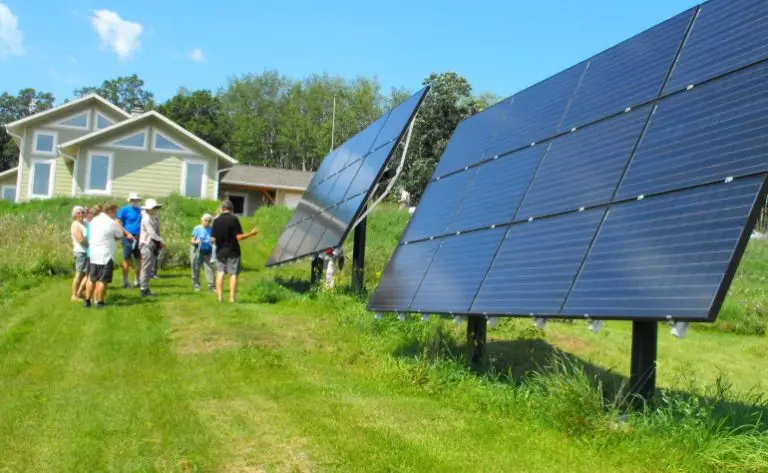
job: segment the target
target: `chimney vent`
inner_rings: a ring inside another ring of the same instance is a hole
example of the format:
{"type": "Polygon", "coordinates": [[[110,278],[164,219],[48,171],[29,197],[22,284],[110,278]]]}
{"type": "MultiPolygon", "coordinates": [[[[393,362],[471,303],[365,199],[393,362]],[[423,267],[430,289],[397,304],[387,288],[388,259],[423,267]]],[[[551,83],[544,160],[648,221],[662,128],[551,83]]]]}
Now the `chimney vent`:
{"type": "Polygon", "coordinates": [[[132,117],[135,117],[140,115],[143,113],[144,113],[142,106],[138,105],[137,105],[133,107],[132,108],[130,113],[132,117]]]}

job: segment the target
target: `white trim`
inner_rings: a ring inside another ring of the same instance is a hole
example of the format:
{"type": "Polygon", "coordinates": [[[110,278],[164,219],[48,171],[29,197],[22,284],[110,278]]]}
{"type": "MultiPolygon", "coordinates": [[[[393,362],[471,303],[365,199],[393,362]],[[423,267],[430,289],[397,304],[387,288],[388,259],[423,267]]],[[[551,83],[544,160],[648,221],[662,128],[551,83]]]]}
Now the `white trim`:
{"type": "Polygon", "coordinates": [[[150,134],[151,130],[148,126],[141,131],[136,131],[122,135],[122,136],[111,141],[106,146],[117,149],[136,150],[140,150],[147,151],[149,146],[150,134]],[[142,133],[144,137],[144,145],[141,147],[136,146],[120,145],[116,143],[122,140],[133,137],[142,133]]]}
{"type": "Polygon", "coordinates": [[[205,199],[207,194],[208,175],[207,177],[208,169],[208,163],[206,160],[189,158],[182,158],[182,162],[181,183],[180,188],[182,196],[187,197],[186,185],[187,171],[187,165],[203,165],[202,184],[200,199],[205,199]]]}
{"type": "Polygon", "coordinates": [[[54,123],[53,127],[62,129],[81,130],[90,130],[91,124],[91,109],[87,109],[87,110],[71,114],[61,119],[54,123]],[[81,126],[65,125],[62,123],[75,118],[86,114],[86,126],[81,126]]]}
{"type": "Polygon", "coordinates": [[[114,164],[114,152],[93,150],[88,152],[86,169],[85,186],[84,193],[91,195],[111,195],[112,191],[114,164]],[[91,174],[92,158],[94,155],[108,158],[107,181],[106,186],[106,190],[95,189],[91,189],[91,174]]]}
{"type": "Polygon", "coordinates": [[[28,190],[27,194],[29,199],[45,199],[53,197],[57,160],[53,158],[32,157],[30,161],[30,175],[28,183],[28,190]],[[46,195],[37,195],[33,194],[34,187],[35,167],[36,163],[50,164],[51,170],[49,177],[48,194],[46,195]]]}
{"type": "Polygon", "coordinates": [[[91,100],[95,100],[120,115],[127,118],[131,115],[97,94],[92,93],[61,105],[26,117],[16,121],[6,124],[6,128],[15,128],[21,125],[27,124],[50,115],[79,105],[91,100]]]}
{"type": "MultiPolygon", "coordinates": [[[[77,176],[79,169],[79,163],[80,159],[76,159],[74,160],[72,180],[71,196],[74,197],[77,195],[77,176]]],[[[79,156],[79,151],[78,154],[79,156]]]]}
{"type": "Polygon", "coordinates": [[[14,191],[14,198],[13,200],[15,203],[16,199],[17,190],[18,188],[14,185],[6,185],[8,184],[0,186],[0,199],[5,200],[4,196],[6,189],[13,189],[14,191]]]}
{"type": "Polygon", "coordinates": [[[237,164],[238,161],[208,143],[161,114],[153,110],[138,116],[130,118],[108,128],[98,130],[60,145],[61,148],[68,148],[91,140],[105,132],[120,129],[134,125],[138,122],[145,121],[151,118],[156,118],[176,131],[180,133],[217,156],[219,158],[231,164],[237,164]]]}
{"type": "Polygon", "coordinates": [[[112,126],[116,124],[117,121],[102,113],[95,109],[94,110],[95,115],[93,125],[93,129],[99,131],[103,130],[112,126]],[[106,127],[100,128],[98,127],[98,123],[99,117],[103,118],[110,123],[106,127]]]}
{"type": "Polygon", "coordinates": [[[152,134],[151,147],[151,151],[161,153],[167,153],[174,154],[172,153],[185,154],[194,154],[194,153],[176,141],[177,140],[172,139],[165,134],[161,132],[155,127],[153,127],[152,134]],[[169,149],[157,148],[157,136],[162,134],[162,137],[171,143],[179,147],[180,149],[173,150],[169,149]]]}
{"type": "Polygon", "coordinates": [[[13,168],[11,168],[5,171],[0,172],[0,177],[4,177],[13,174],[13,172],[18,172],[19,166],[13,168]]]}
{"type": "MultiPolygon", "coordinates": [[[[228,200],[230,196],[241,197],[243,198],[243,213],[238,216],[247,216],[249,208],[248,207],[248,193],[230,192],[225,192],[228,200]]],[[[239,214],[234,214],[237,215],[239,214]]]]}
{"type": "Polygon", "coordinates": [[[25,163],[24,156],[25,144],[27,131],[25,127],[24,131],[20,146],[19,163],[18,168],[17,183],[16,204],[21,202],[20,192],[21,188],[22,180],[22,174],[24,167],[25,163]]]}
{"type": "Polygon", "coordinates": [[[221,181],[221,184],[225,186],[228,185],[236,185],[250,187],[254,187],[270,189],[290,190],[293,191],[305,192],[307,187],[292,186],[276,185],[272,184],[260,183],[237,181],[221,181]]]}
{"type": "Polygon", "coordinates": [[[33,132],[33,154],[37,155],[44,156],[56,157],[58,149],[58,132],[54,130],[40,129],[33,132]],[[49,135],[53,136],[52,149],[51,151],[41,151],[37,149],[37,140],[40,135],[49,135]]]}

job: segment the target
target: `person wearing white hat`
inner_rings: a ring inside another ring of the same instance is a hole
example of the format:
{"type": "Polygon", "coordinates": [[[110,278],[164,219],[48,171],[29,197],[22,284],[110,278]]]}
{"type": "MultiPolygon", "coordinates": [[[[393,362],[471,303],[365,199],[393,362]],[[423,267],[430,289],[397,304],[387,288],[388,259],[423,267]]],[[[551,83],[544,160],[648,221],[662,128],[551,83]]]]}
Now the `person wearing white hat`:
{"type": "Polygon", "coordinates": [[[129,273],[132,261],[135,269],[134,287],[138,285],[140,270],[140,261],[141,257],[138,245],[140,236],[140,231],[142,215],[140,206],[141,198],[137,192],[131,192],[126,200],[130,202],[119,210],[117,216],[117,221],[124,230],[124,236],[122,240],[123,256],[122,268],[124,288],[130,288],[129,273]]]}
{"type": "Polygon", "coordinates": [[[142,208],[142,217],[141,221],[139,245],[141,256],[140,285],[141,291],[141,295],[145,297],[153,295],[149,288],[149,282],[155,271],[158,251],[166,244],[160,234],[160,230],[158,216],[158,210],[162,206],[152,198],[146,200],[142,208]]]}

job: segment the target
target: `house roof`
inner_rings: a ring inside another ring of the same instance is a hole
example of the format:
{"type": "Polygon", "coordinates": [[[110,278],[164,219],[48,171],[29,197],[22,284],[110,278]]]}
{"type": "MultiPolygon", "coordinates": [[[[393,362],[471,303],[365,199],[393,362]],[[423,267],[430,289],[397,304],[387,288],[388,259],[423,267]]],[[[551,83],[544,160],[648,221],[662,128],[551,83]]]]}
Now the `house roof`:
{"type": "Polygon", "coordinates": [[[99,138],[100,136],[147,121],[154,118],[162,122],[178,132],[214,154],[221,159],[231,164],[237,164],[236,160],[169,119],[157,112],[153,110],[131,118],[105,128],[98,130],[62,144],[58,145],[59,151],[81,145],[99,138]]]}
{"type": "Polygon", "coordinates": [[[5,125],[6,130],[10,131],[21,126],[25,126],[65,110],[76,107],[90,101],[96,101],[113,111],[122,117],[128,117],[131,115],[97,94],[91,93],[56,107],[28,116],[5,125]]]}
{"type": "Polygon", "coordinates": [[[15,173],[18,171],[18,166],[13,168],[12,168],[2,172],[0,172],[0,177],[3,177],[14,174],[15,173]]]}
{"type": "Polygon", "coordinates": [[[225,184],[292,190],[303,191],[307,188],[314,174],[313,172],[309,172],[247,165],[237,165],[228,170],[225,175],[221,178],[220,183],[225,184]]]}

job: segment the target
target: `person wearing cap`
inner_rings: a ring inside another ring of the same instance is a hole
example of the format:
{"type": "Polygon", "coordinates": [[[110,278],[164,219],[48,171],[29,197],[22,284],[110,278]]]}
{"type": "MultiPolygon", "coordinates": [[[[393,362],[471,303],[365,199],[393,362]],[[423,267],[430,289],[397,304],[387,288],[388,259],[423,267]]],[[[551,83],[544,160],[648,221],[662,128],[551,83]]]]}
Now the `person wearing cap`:
{"type": "Polygon", "coordinates": [[[200,266],[204,267],[209,292],[214,292],[214,270],[212,262],[213,245],[212,244],[212,232],[211,223],[213,218],[208,212],[201,217],[201,224],[196,226],[192,232],[191,247],[191,260],[193,287],[196,292],[200,291],[200,266]]]}
{"type": "Polygon", "coordinates": [[[81,285],[88,270],[87,251],[88,242],[87,241],[85,224],[83,223],[86,212],[85,208],[78,205],[73,208],[72,213],[73,221],[70,230],[70,234],[72,239],[75,264],[75,274],[72,286],[71,301],[80,301],[79,293],[81,285]]]}
{"type": "Polygon", "coordinates": [[[146,200],[142,208],[142,216],[140,228],[139,245],[141,256],[140,285],[141,291],[141,295],[145,297],[153,295],[149,288],[149,282],[155,271],[158,252],[163,247],[165,243],[160,234],[158,215],[158,210],[162,205],[150,198],[146,200]]]}
{"type": "Polygon", "coordinates": [[[132,192],[127,199],[129,203],[121,208],[117,215],[117,223],[122,226],[124,232],[124,236],[122,240],[123,256],[122,268],[123,278],[123,288],[130,288],[129,273],[132,261],[135,269],[134,287],[138,286],[141,256],[138,246],[142,216],[142,212],[140,207],[141,199],[138,193],[132,192]]]}
{"type": "Polygon", "coordinates": [[[231,201],[226,200],[221,203],[221,213],[213,222],[213,242],[216,246],[216,263],[217,267],[216,288],[219,304],[223,298],[223,280],[225,274],[230,274],[230,292],[229,301],[233,304],[236,300],[238,277],[241,270],[241,255],[239,241],[249,238],[258,234],[259,230],[255,228],[247,233],[243,232],[239,219],[232,213],[233,205],[231,201]]]}

